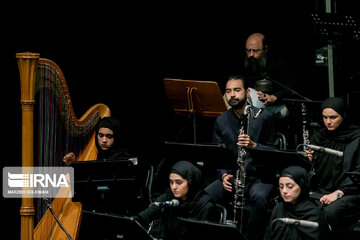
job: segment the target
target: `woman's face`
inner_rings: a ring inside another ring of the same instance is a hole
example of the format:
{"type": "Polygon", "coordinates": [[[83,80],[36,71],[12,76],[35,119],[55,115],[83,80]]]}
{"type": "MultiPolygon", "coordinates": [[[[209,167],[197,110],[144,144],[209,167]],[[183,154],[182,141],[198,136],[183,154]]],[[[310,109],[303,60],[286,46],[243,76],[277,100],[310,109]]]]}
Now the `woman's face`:
{"type": "Polygon", "coordinates": [[[299,197],[301,190],[300,186],[292,179],[288,177],[280,177],[279,180],[279,187],[281,195],[284,201],[288,203],[296,204],[297,200],[298,196],[299,197]]]}
{"type": "Polygon", "coordinates": [[[343,117],[334,110],[331,108],[325,108],[322,113],[323,117],[323,120],[324,124],[329,131],[331,131],[335,130],[339,127],[343,120],[343,117]]]}
{"type": "Polygon", "coordinates": [[[114,142],[113,132],[111,129],[107,128],[100,128],[98,132],[97,138],[98,142],[99,145],[102,150],[108,150],[113,146],[114,142]]]}
{"type": "Polygon", "coordinates": [[[174,173],[171,173],[169,177],[171,191],[172,191],[175,197],[184,201],[186,200],[189,188],[188,181],[182,177],[178,174],[174,173]]]}

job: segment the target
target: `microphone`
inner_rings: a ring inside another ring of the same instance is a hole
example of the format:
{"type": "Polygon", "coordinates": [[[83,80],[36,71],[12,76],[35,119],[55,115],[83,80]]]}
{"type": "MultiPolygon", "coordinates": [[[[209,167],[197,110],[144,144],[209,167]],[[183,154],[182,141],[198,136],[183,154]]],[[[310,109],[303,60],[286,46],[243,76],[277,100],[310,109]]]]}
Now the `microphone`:
{"type": "Polygon", "coordinates": [[[309,145],[305,144],[305,146],[311,149],[316,150],[321,152],[325,152],[329,154],[335,155],[341,157],[343,156],[343,152],[332,149],[319,146],[314,145],[310,145],[309,143],[309,145]]]}
{"type": "Polygon", "coordinates": [[[179,205],[179,201],[176,199],[172,199],[171,201],[157,202],[156,202],[151,203],[156,206],[163,207],[177,207],[179,205]]]}
{"type": "Polygon", "coordinates": [[[277,218],[273,220],[273,224],[276,221],[281,221],[287,224],[292,224],[296,226],[299,226],[313,228],[318,228],[319,225],[318,222],[316,222],[305,220],[301,220],[289,218],[277,218]]]}

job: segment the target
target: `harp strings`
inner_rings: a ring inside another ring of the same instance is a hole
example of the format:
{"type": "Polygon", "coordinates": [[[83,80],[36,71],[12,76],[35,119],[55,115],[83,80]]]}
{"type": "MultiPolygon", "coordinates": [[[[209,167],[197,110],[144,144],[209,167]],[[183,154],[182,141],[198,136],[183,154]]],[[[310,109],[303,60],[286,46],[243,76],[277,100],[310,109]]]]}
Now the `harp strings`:
{"type": "MultiPolygon", "coordinates": [[[[34,131],[37,144],[35,149],[34,166],[49,167],[63,165],[62,159],[67,153],[72,152],[77,156],[88,142],[95,125],[100,118],[99,114],[94,114],[89,120],[82,124],[78,122],[73,111],[70,98],[64,77],[57,68],[57,67],[47,62],[43,62],[39,61],[36,79],[36,104],[37,111],[35,123],[38,129],[34,131]]],[[[35,221],[39,221],[46,211],[46,205],[38,198],[35,202],[37,211],[35,221]]]]}
{"type": "Polygon", "coordinates": [[[98,113],[92,115],[83,122],[77,120],[73,110],[69,94],[62,75],[56,67],[46,62],[40,62],[38,69],[37,86],[39,98],[39,105],[39,165],[44,166],[61,166],[63,156],[69,152],[74,152],[76,157],[88,142],[95,126],[100,118],[98,113]]]}
{"type": "Polygon", "coordinates": [[[57,76],[52,73],[52,71],[47,71],[47,68],[40,67],[38,72],[37,85],[38,83],[37,94],[39,99],[38,104],[39,104],[38,117],[38,166],[61,166],[61,155],[65,154],[66,151],[70,151],[69,144],[72,140],[69,136],[72,134],[67,134],[63,129],[61,121],[61,113],[59,107],[59,103],[57,100],[56,92],[58,91],[56,81],[57,76]],[[61,140],[65,137],[65,141],[61,140]]]}
{"type": "MultiPolygon", "coordinates": [[[[56,76],[46,68],[39,64],[36,81],[36,86],[37,90],[36,95],[37,109],[37,118],[35,122],[37,125],[37,156],[35,156],[34,166],[44,167],[61,166],[61,155],[63,155],[65,151],[69,150],[68,145],[64,147],[62,146],[63,142],[67,143],[68,139],[65,141],[60,140],[67,135],[62,133],[63,129],[61,125],[60,115],[56,93],[57,89],[56,88],[56,76]]],[[[40,199],[36,199],[36,222],[40,221],[41,217],[46,213],[46,206],[40,199]]]]}

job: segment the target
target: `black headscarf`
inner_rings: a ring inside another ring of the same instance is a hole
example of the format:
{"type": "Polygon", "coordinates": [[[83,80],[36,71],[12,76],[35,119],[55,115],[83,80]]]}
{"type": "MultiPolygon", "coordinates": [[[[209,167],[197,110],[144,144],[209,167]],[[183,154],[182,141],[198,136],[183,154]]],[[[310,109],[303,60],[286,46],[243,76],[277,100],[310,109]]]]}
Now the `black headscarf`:
{"type": "Polygon", "coordinates": [[[119,120],[116,119],[111,117],[105,117],[99,120],[96,131],[95,144],[97,148],[98,152],[97,159],[115,159],[128,156],[127,150],[125,149],[123,145],[124,143],[121,138],[122,126],[119,120]],[[112,147],[107,150],[102,150],[100,146],[99,145],[97,137],[98,133],[101,128],[107,128],[113,131],[114,143],[112,147]]]}
{"type": "Polygon", "coordinates": [[[170,173],[174,173],[178,174],[182,177],[188,181],[189,189],[187,196],[187,200],[193,199],[196,195],[201,189],[201,173],[200,169],[195,166],[190,162],[186,161],[179,161],[172,166],[170,173]]]}
{"type": "Polygon", "coordinates": [[[285,169],[281,172],[280,177],[288,177],[295,181],[299,186],[301,190],[300,194],[297,200],[297,204],[305,200],[309,197],[310,187],[308,174],[306,170],[304,168],[296,166],[292,166],[285,169]]]}
{"type": "MultiPolygon", "coordinates": [[[[360,137],[360,127],[350,124],[347,117],[347,108],[345,102],[341,98],[333,97],[326,99],[322,105],[322,111],[326,108],[331,108],[343,117],[343,121],[337,129],[330,131],[326,128],[323,128],[317,131],[310,139],[311,144],[320,146],[344,152],[349,143],[360,137]]],[[[312,179],[312,190],[322,193],[327,193],[332,192],[338,188],[341,179],[341,175],[343,172],[344,158],[320,152],[315,152],[313,163],[316,175],[312,179]]]]}
{"type": "Polygon", "coordinates": [[[280,177],[288,177],[294,180],[299,186],[301,190],[300,194],[295,204],[283,202],[278,203],[273,210],[265,236],[265,239],[302,239],[319,239],[319,232],[317,228],[311,228],[292,225],[283,223],[283,222],[276,219],[281,218],[288,218],[318,222],[319,222],[319,209],[317,205],[309,199],[309,190],[310,192],[308,172],[304,168],[297,166],[292,166],[285,169],[281,172],[280,177]]]}
{"type": "Polygon", "coordinates": [[[334,110],[343,117],[345,117],[347,111],[346,109],[346,105],[343,99],[336,97],[332,97],[325,100],[322,105],[322,110],[324,110],[326,108],[330,108],[334,110]]]}
{"type": "Polygon", "coordinates": [[[199,219],[203,218],[201,211],[206,204],[211,201],[210,196],[203,191],[203,186],[202,177],[200,169],[195,166],[190,162],[186,161],[179,161],[174,164],[170,172],[171,173],[176,173],[178,174],[188,181],[189,189],[187,195],[186,201],[182,202],[181,200],[178,210],[179,215],[192,216],[199,219]]]}
{"type": "Polygon", "coordinates": [[[337,113],[343,117],[343,121],[342,122],[338,128],[332,131],[328,131],[326,128],[319,131],[320,132],[319,136],[323,141],[327,139],[330,140],[329,138],[334,138],[335,141],[339,141],[343,143],[346,143],[351,141],[355,138],[359,137],[359,132],[354,131],[360,127],[353,125],[349,124],[348,113],[347,115],[348,110],[345,102],[343,99],[336,97],[332,97],[327,99],[322,103],[321,110],[322,111],[326,108],[330,108],[337,112],[337,113]]]}

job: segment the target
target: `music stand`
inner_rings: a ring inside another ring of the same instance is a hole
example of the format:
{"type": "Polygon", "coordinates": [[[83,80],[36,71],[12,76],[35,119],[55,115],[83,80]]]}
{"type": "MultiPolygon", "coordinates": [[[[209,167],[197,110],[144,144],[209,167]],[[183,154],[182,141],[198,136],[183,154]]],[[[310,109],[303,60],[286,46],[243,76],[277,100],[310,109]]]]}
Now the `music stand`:
{"type": "Polygon", "coordinates": [[[253,165],[256,166],[256,171],[265,179],[271,179],[287,167],[292,166],[299,166],[304,168],[308,171],[310,171],[311,167],[310,161],[304,159],[300,154],[295,151],[272,150],[264,149],[260,149],[248,148],[248,150],[251,155],[253,159],[253,165]]]}
{"type": "Polygon", "coordinates": [[[226,224],[211,222],[192,219],[186,218],[179,218],[182,225],[186,228],[187,232],[186,238],[187,240],[208,239],[210,240],[215,239],[231,239],[246,240],[246,237],[242,234],[237,226],[232,224],[226,224]]]}
{"type": "Polygon", "coordinates": [[[92,212],[88,211],[83,211],[82,221],[80,230],[79,235],[79,240],[87,239],[108,240],[122,239],[127,240],[153,240],[154,238],[135,220],[131,217],[109,214],[92,212]]]}
{"type": "Polygon", "coordinates": [[[148,170],[146,167],[141,164],[137,164],[137,160],[122,159],[124,160],[105,160],[83,161],[77,161],[70,164],[74,169],[74,201],[79,201],[83,204],[83,209],[90,211],[100,211],[110,213],[115,213],[127,215],[132,214],[146,207],[149,203],[146,198],[146,191],[145,186],[148,170]]]}
{"type": "Polygon", "coordinates": [[[165,149],[167,153],[167,158],[170,165],[174,163],[179,160],[187,160],[197,165],[209,168],[218,169],[232,169],[237,167],[236,159],[237,157],[234,153],[225,146],[221,144],[197,144],[187,143],[169,142],[165,141],[165,149]]]}
{"type": "Polygon", "coordinates": [[[166,93],[167,99],[174,112],[179,115],[189,116],[192,118],[194,138],[194,143],[198,142],[197,141],[196,131],[196,116],[211,117],[216,117],[218,116],[227,110],[222,94],[217,83],[212,81],[200,81],[177,79],[165,78],[163,80],[166,93]]]}

